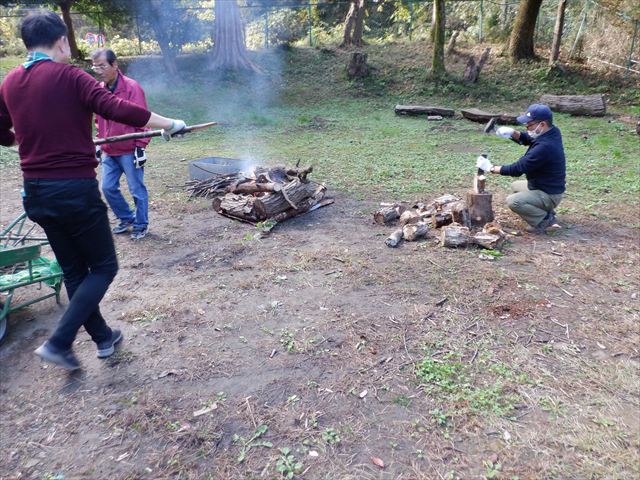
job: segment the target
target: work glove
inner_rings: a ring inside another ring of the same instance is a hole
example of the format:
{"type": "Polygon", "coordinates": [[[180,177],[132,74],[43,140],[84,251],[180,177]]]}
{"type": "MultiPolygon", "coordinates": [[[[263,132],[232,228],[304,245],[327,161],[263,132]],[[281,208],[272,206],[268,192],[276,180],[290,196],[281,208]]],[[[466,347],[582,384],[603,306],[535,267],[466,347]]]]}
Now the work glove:
{"type": "Polygon", "coordinates": [[[508,139],[511,138],[515,130],[513,128],[509,127],[501,126],[503,127],[498,127],[496,130],[496,135],[502,138],[508,139]]]}
{"type": "Polygon", "coordinates": [[[136,168],[142,168],[144,165],[147,159],[145,149],[142,147],[136,147],[134,153],[134,164],[136,168]]]}
{"type": "Polygon", "coordinates": [[[179,133],[183,130],[186,126],[185,122],[181,120],[176,120],[172,120],[172,124],[171,128],[162,130],[162,136],[166,141],[170,140],[172,135],[179,133]]]}
{"type": "Polygon", "coordinates": [[[102,160],[102,151],[100,146],[98,145],[99,146],[95,146],[95,156],[98,162],[101,162],[102,160]]]}
{"type": "Polygon", "coordinates": [[[481,155],[477,157],[476,168],[481,169],[486,172],[490,171],[490,170],[493,166],[492,164],[487,157],[481,155]]]}

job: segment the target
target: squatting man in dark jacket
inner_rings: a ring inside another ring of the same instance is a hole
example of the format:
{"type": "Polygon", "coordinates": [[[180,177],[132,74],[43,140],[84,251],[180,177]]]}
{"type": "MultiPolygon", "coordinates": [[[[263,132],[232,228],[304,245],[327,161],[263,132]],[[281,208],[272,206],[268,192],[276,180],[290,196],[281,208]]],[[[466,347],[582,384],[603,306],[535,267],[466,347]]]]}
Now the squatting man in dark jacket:
{"type": "Polygon", "coordinates": [[[526,126],[526,131],[520,132],[509,127],[500,127],[495,131],[499,137],[512,140],[517,143],[529,147],[526,153],[516,162],[509,165],[495,166],[484,156],[478,157],[477,167],[487,172],[515,177],[525,175],[526,179],[513,182],[512,187],[513,193],[507,197],[507,203],[510,209],[524,219],[529,225],[527,231],[534,233],[544,233],[551,227],[556,225],[555,209],[559,204],[565,191],[565,178],[566,174],[564,149],[560,130],[553,123],[551,110],[548,106],[540,104],[532,104],[525,113],[517,118],[518,122],[526,126]]]}
{"type": "Polygon", "coordinates": [[[71,348],[80,327],[84,327],[96,345],[98,358],[109,357],[123,337],[120,330],[109,328],[98,307],[119,268],[106,207],[101,198],[95,171],[98,164],[92,139],[92,114],[137,127],[161,128],[166,139],[185,128],[185,122],[160,116],[140,106],[119,98],[104,88],[91,76],[79,68],[69,65],[70,51],[65,23],[55,13],[48,11],[28,16],[21,24],[21,37],[28,51],[26,62],[12,70],[0,85],[0,146],[19,144],[20,165],[24,179],[23,205],[28,217],[43,228],[63,272],[69,303],[51,337],[34,352],[44,360],[59,365],[68,370],[76,370],[81,367],[71,348]]]}

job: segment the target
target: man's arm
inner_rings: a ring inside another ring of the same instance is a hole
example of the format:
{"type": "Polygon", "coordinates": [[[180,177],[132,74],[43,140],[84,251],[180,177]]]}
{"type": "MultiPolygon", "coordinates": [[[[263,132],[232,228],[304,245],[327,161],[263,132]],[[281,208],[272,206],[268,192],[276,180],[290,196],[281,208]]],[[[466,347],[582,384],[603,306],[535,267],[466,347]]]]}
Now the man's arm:
{"type": "Polygon", "coordinates": [[[0,89],[0,145],[9,147],[16,144],[16,140],[14,132],[12,130],[12,120],[9,114],[8,110],[4,101],[2,89],[0,89]]]}

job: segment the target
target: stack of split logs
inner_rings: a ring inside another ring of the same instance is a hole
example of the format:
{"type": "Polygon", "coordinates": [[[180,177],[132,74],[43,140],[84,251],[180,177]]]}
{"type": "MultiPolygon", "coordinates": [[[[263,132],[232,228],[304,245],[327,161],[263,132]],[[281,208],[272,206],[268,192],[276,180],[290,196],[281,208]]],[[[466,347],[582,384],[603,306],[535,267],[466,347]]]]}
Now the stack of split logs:
{"type": "Polygon", "coordinates": [[[442,246],[453,248],[475,245],[487,249],[493,249],[500,248],[505,238],[505,234],[497,223],[493,221],[492,195],[484,190],[485,180],[483,176],[476,176],[474,184],[474,190],[467,193],[464,200],[454,195],[445,195],[437,198],[428,204],[418,203],[411,206],[404,204],[384,204],[381,209],[374,213],[374,221],[382,226],[397,223],[399,228],[392,233],[385,242],[388,247],[397,247],[403,239],[407,241],[414,241],[427,235],[431,230],[439,230],[438,237],[442,246]]]}
{"type": "Polygon", "coordinates": [[[333,203],[333,199],[325,199],[326,186],[309,181],[307,177],[312,171],[312,167],[302,168],[288,168],[279,166],[271,168],[257,167],[251,174],[239,173],[227,175],[217,175],[205,180],[188,182],[186,186],[193,196],[199,196],[213,199],[212,205],[215,211],[225,216],[255,224],[269,220],[279,222],[333,203]]]}

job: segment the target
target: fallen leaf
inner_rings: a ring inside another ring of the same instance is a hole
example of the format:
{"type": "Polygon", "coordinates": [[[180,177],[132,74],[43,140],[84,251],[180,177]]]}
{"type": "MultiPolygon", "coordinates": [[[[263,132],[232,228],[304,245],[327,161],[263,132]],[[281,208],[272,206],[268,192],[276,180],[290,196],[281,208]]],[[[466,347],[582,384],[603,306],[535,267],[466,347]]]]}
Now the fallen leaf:
{"type": "Polygon", "coordinates": [[[384,465],[385,467],[383,460],[377,457],[373,457],[372,455],[371,459],[372,463],[382,469],[384,469],[384,465]]]}

